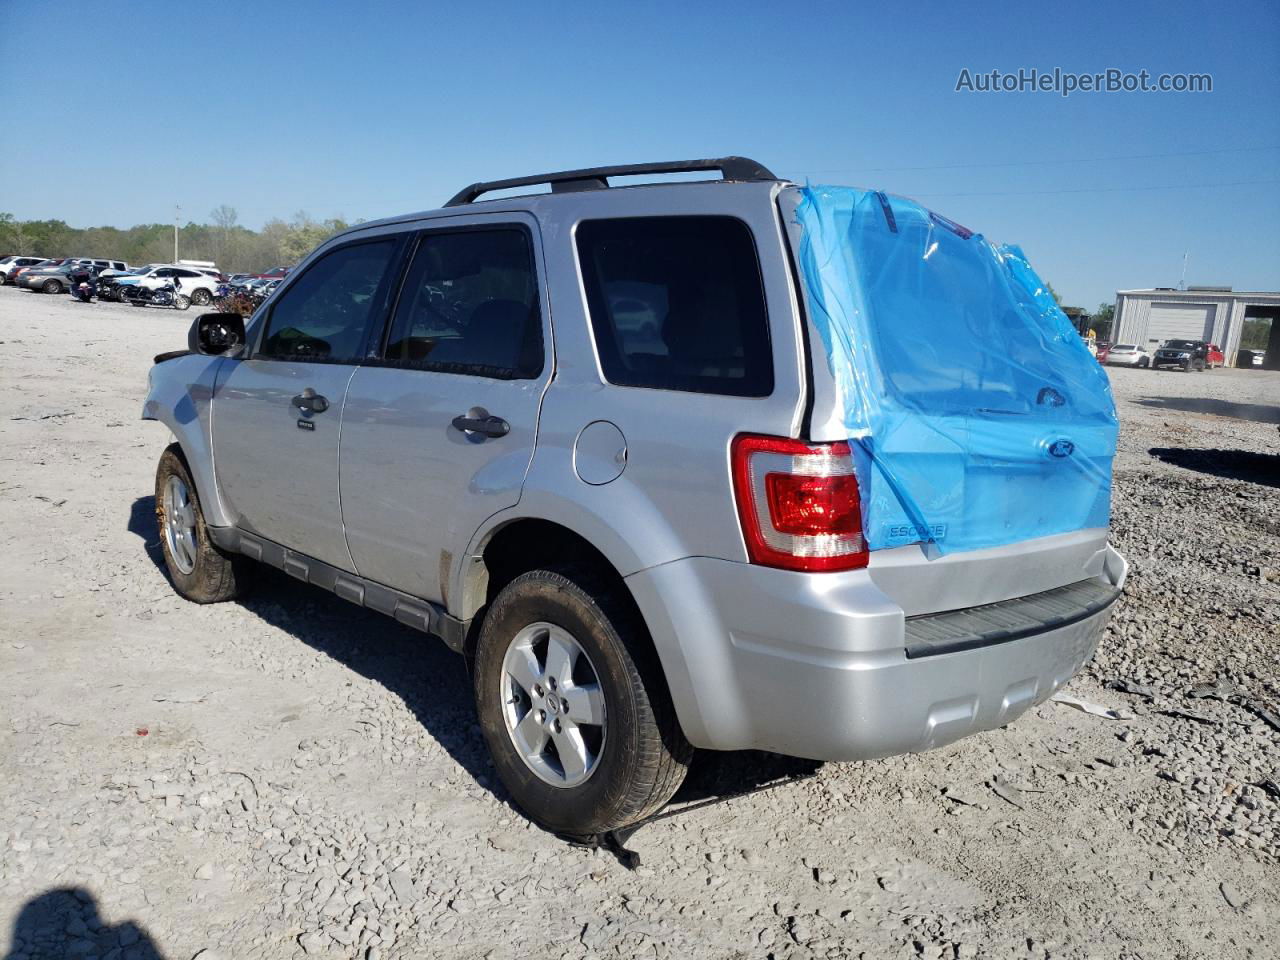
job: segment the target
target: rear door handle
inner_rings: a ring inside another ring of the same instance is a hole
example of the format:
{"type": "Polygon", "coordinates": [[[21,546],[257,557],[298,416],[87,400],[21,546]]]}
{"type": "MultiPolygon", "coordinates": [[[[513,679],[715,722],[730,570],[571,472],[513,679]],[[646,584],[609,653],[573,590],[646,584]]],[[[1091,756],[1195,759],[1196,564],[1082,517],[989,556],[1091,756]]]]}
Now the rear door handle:
{"type": "Polygon", "coordinates": [[[465,434],[478,434],[493,438],[497,438],[507,435],[510,431],[510,424],[501,417],[491,415],[483,407],[473,407],[466,414],[453,417],[452,426],[465,434]]]}
{"type": "Polygon", "coordinates": [[[303,393],[292,398],[292,404],[301,410],[316,413],[324,413],[329,407],[329,402],[324,396],[316,394],[312,388],[306,388],[303,393]]]}

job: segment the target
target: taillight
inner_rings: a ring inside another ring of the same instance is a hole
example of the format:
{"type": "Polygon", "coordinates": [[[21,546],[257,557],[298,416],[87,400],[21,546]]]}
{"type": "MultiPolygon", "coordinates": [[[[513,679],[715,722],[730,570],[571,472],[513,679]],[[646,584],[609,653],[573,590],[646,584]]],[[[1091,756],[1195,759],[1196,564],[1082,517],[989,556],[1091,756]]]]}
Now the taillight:
{"type": "Polygon", "coordinates": [[[813,444],[787,438],[741,435],[733,440],[731,455],[736,502],[750,560],[758,564],[800,571],[836,571],[866,567],[869,558],[863,537],[858,487],[848,442],[813,444]]]}

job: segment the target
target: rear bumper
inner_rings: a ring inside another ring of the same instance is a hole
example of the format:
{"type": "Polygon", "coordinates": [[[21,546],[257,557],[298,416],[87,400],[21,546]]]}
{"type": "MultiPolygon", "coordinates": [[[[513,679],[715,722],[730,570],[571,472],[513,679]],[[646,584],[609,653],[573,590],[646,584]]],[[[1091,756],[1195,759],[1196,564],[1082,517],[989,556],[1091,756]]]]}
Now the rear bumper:
{"type": "MultiPolygon", "coordinates": [[[[932,749],[977,732],[1005,725],[1064,685],[1092,656],[1128,570],[1125,560],[1108,545],[1101,570],[1077,618],[1035,600],[1013,608],[1023,616],[1044,609],[1042,628],[991,632],[991,641],[939,647],[945,653],[911,648],[912,635],[947,629],[947,614],[910,620],[862,571],[837,575],[807,575],[707,558],[689,558],[639,572],[626,579],[654,636],[685,734],[696,747],[724,750],[757,749],[822,760],[856,760],[932,749]]],[[[987,608],[974,608],[959,617],[971,625],[987,608]]],[[[993,628],[1008,627],[1008,616],[991,618],[993,628]]]]}

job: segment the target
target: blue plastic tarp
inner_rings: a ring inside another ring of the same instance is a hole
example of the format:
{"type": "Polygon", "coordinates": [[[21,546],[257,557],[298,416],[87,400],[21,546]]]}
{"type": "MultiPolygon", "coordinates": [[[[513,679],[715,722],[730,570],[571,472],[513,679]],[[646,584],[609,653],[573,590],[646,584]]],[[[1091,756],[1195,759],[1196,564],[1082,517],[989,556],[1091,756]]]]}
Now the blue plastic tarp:
{"type": "Polygon", "coordinates": [[[1119,427],[1107,376],[1017,246],[998,246],[908,199],[851,187],[803,187],[796,214],[801,230],[799,259],[812,321],[820,332],[843,412],[859,482],[865,536],[871,549],[930,542],[942,553],[979,549],[1109,524],[1111,470],[1119,427]]]}

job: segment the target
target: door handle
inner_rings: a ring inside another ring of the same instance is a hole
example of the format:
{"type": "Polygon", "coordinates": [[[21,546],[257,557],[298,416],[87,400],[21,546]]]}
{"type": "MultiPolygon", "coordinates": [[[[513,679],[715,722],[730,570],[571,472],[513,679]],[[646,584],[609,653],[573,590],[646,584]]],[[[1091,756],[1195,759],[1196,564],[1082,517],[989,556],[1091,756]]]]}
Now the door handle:
{"type": "Polygon", "coordinates": [[[292,404],[300,410],[316,413],[324,413],[329,407],[328,399],[323,396],[316,394],[312,388],[306,388],[303,393],[292,398],[292,404]]]}
{"type": "Polygon", "coordinates": [[[497,438],[507,435],[510,430],[510,424],[501,417],[491,415],[483,407],[473,407],[466,414],[453,417],[452,426],[465,434],[478,434],[493,438],[497,438]]]}

